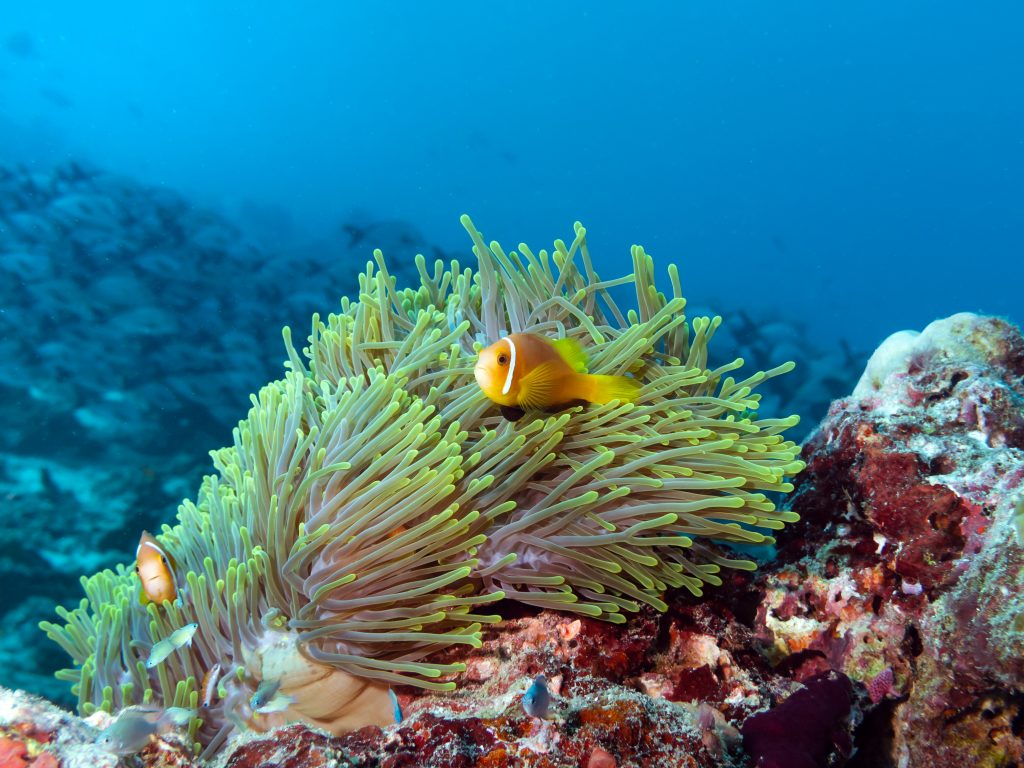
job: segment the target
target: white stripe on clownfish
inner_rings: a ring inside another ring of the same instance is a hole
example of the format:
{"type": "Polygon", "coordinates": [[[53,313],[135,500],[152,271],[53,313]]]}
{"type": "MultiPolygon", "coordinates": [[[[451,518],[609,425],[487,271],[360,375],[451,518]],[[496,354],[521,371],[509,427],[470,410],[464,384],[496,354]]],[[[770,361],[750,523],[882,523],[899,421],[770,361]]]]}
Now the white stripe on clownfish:
{"type": "Polygon", "coordinates": [[[516,348],[515,343],[507,336],[503,339],[508,342],[510,349],[510,359],[508,373],[502,391],[502,395],[506,395],[510,390],[513,380],[516,363],[516,348]]]}
{"type": "Polygon", "coordinates": [[[143,546],[149,547],[156,551],[164,560],[167,560],[167,556],[163,549],[156,544],[148,541],[140,544],[137,548],[136,558],[138,557],[141,551],[143,546]]]}

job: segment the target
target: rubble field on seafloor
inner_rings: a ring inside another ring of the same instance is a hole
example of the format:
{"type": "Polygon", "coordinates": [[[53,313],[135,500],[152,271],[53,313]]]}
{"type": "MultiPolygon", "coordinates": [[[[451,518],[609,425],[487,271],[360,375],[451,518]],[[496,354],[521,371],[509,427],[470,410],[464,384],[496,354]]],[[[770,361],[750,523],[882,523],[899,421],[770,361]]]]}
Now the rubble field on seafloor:
{"type": "MultiPolygon", "coordinates": [[[[1011,766],[1023,763],[1024,558],[1020,522],[1024,484],[1024,342],[1018,329],[999,319],[963,314],[935,322],[919,334],[896,334],[876,351],[853,394],[836,402],[803,447],[806,463],[790,503],[803,519],[779,536],[777,557],[756,572],[728,572],[725,585],[698,597],[670,594],[666,613],[643,610],[621,626],[513,605],[503,606],[505,621],[487,630],[482,648],[445,652],[445,660],[465,662],[457,692],[437,695],[399,687],[402,722],[334,738],[299,725],[236,740],[214,761],[217,766],[542,766],[743,766],[911,768],[936,765],[1011,766]],[[545,722],[525,714],[520,697],[541,671],[551,680],[552,713],[545,722]]],[[[89,742],[89,728],[68,715],[41,715],[18,705],[23,699],[7,691],[0,700],[0,743],[25,766],[49,752],[70,766],[71,745],[89,742]]],[[[151,744],[136,759],[140,765],[189,765],[192,761],[171,741],[151,744]]]]}

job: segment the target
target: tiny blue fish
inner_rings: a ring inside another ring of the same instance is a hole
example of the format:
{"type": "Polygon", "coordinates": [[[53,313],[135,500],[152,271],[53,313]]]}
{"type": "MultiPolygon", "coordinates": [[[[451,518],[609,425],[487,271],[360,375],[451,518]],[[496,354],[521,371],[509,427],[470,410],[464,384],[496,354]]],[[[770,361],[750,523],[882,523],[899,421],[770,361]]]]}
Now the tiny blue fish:
{"type": "Polygon", "coordinates": [[[523,697],[523,707],[526,713],[531,716],[543,719],[547,717],[551,703],[551,699],[545,674],[542,674],[537,676],[523,697]]]}
{"type": "Polygon", "coordinates": [[[254,711],[258,711],[263,707],[270,703],[275,697],[280,686],[280,679],[271,679],[262,681],[250,699],[250,705],[254,711]]]}
{"type": "Polygon", "coordinates": [[[187,726],[197,713],[195,709],[176,707],[161,710],[157,708],[145,706],[133,706],[123,709],[114,721],[100,733],[96,742],[99,747],[115,755],[125,756],[137,753],[143,749],[156,738],[165,735],[173,730],[187,726]]]}
{"type": "Polygon", "coordinates": [[[285,711],[295,701],[295,697],[278,692],[281,684],[280,679],[263,680],[250,699],[250,705],[254,712],[261,714],[269,714],[285,711]]]}
{"type": "Polygon", "coordinates": [[[197,710],[191,708],[179,707],[171,707],[164,710],[160,720],[161,724],[165,724],[177,728],[181,728],[186,726],[197,716],[197,710]]]}
{"type": "Polygon", "coordinates": [[[150,654],[146,662],[146,667],[152,669],[163,661],[177,649],[191,645],[193,637],[198,627],[198,623],[190,623],[174,631],[166,638],[157,642],[151,647],[150,654]]]}
{"type": "Polygon", "coordinates": [[[389,688],[388,693],[392,703],[393,714],[396,724],[400,723],[404,717],[397,696],[391,688],[389,688]]]}
{"type": "Polygon", "coordinates": [[[277,693],[272,699],[263,705],[255,709],[255,712],[261,714],[268,714],[286,711],[295,701],[295,697],[285,694],[277,693]]]}
{"type": "Polygon", "coordinates": [[[117,718],[100,733],[96,742],[100,748],[113,754],[122,756],[134,754],[140,751],[153,740],[157,734],[160,710],[152,708],[132,707],[122,711],[117,718]]]}

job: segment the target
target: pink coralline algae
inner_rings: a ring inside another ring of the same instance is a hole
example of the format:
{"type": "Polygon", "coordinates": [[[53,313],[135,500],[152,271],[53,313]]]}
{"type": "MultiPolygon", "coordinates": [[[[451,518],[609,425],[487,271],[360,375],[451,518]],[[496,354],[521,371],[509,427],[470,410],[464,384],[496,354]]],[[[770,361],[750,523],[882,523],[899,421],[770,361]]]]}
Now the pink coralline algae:
{"type": "Polygon", "coordinates": [[[894,674],[891,667],[886,667],[867,683],[867,692],[870,699],[873,704],[877,704],[881,701],[889,694],[893,687],[894,681],[894,674]]]}
{"type": "MultiPolygon", "coordinates": [[[[1018,329],[998,319],[956,314],[916,334],[898,333],[878,348],[853,395],[836,402],[802,449],[807,467],[790,502],[802,520],[779,535],[776,558],[756,572],[727,571],[722,584],[699,598],[677,592],[666,595],[667,613],[644,609],[621,626],[511,603],[496,606],[505,620],[488,628],[480,648],[449,648],[436,661],[465,663],[456,692],[436,694],[398,686],[402,722],[334,736],[299,725],[236,739],[218,755],[213,768],[348,766],[355,768],[719,768],[744,764],[760,768],[1024,766],[1024,533],[1024,342],[1018,329]],[[525,714],[521,697],[540,673],[548,679],[552,702],[547,720],[525,714]]],[[[0,747],[17,768],[50,754],[65,768],[116,762],[73,763],[71,747],[87,750],[102,722],[85,723],[68,715],[40,720],[11,704],[19,695],[0,691],[0,747]]],[[[199,765],[172,735],[155,741],[133,759],[137,765],[199,765]]]]}
{"type": "Polygon", "coordinates": [[[629,766],[652,765],[700,767],[718,764],[701,744],[686,712],[613,686],[600,695],[566,703],[562,716],[553,722],[540,722],[523,714],[518,706],[507,706],[499,714],[479,717],[422,711],[408,722],[386,730],[371,726],[345,736],[333,737],[296,725],[247,742],[235,748],[223,764],[224,768],[258,768],[271,765],[283,768],[303,768],[307,766],[348,765],[357,768],[400,768],[418,766],[462,768],[488,768],[494,766],[534,766],[552,768],[559,766],[629,766]]]}
{"type": "Polygon", "coordinates": [[[1024,762],[1022,683],[1024,679],[1024,552],[1013,528],[1013,510],[1024,488],[1024,343],[1019,330],[1002,320],[963,314],[933,323],[919,335],[903,332],[892,337],[875,352],[853,396],[836,402],[803,449],[808,468],[799,479],[792,503],[803,521],[780,537],[779,564],[764,576],[757,631],[779,663],[812,670],[822,666],[840,670],[866,687],[870,705],[860,735],[876,764],[912,767],[951,764],[995,766],[1024,762]]]}

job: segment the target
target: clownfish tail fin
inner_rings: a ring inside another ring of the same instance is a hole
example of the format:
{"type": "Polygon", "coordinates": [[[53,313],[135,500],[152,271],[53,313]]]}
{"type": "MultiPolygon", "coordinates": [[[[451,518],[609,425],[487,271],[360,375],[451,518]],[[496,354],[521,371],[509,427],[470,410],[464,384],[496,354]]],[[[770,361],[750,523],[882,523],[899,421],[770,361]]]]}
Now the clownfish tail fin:
{"type": "Polygon", "coordinates": [[[602,404],[615,400],[634,402],[640,394],[641,386],[638,380],[624,376],[594,375],[587,375],[587,379],[592,396],[585,398],[593,403],[602,404]]]}

